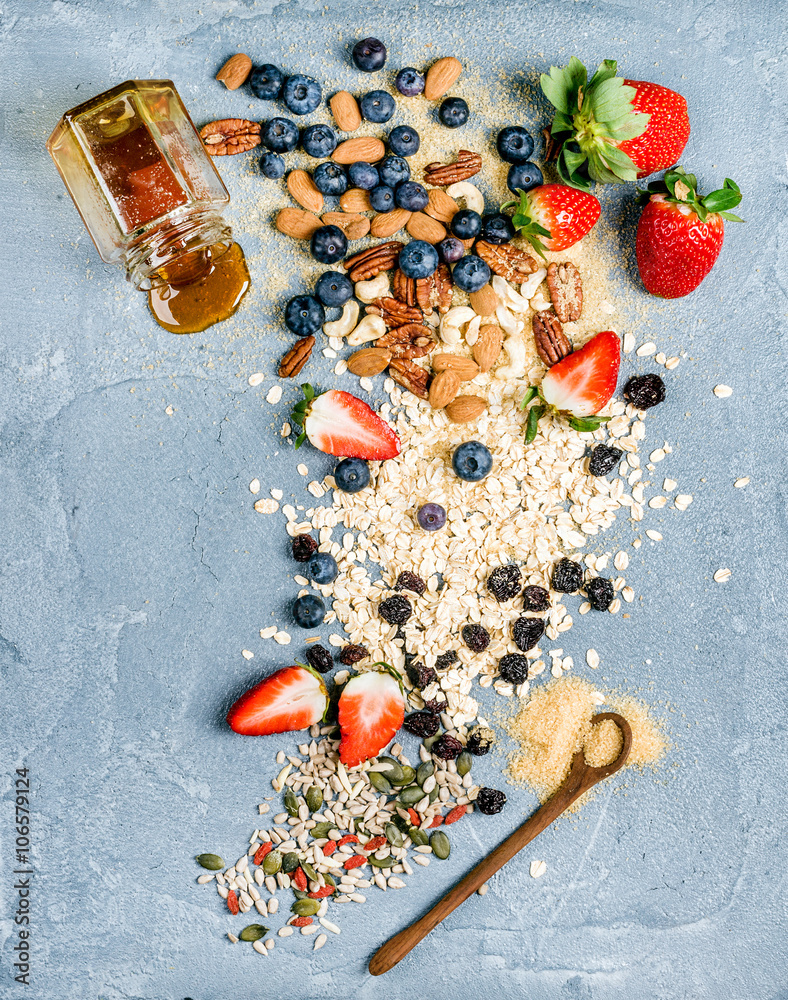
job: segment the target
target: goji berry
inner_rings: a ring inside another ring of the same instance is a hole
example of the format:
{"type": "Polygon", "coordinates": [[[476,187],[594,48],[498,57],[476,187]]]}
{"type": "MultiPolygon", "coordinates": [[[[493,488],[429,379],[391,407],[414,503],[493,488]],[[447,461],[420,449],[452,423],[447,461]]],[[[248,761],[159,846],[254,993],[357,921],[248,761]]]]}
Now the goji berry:
{"type": "Polygon", "coordinates": [[[338,841],[337,846],[340,847],[348,843],[360,843],[359,839],[355,834],[349,834],[344,836],[338,841]]]}
{"type": "Polygon", "coordinates": [[[421,819],[417,812],[412,808],[408,808],[408,812],[413,826],[420,827],[421,823],[421,819]]]}
{"type": "Polygon", "coordinates": [[[368,852],[375,851],[386,845],[388,842],[386,836],[376,836],[367,841],[363,849],[368,852]]]}
{"type": "Polygon", "coordinates": [[[440,826],[444,823],[444,818],[440,815],[436,815],[433,819],[429,825],[431,829],[440,826]]]}
{"type": "Polygon", "coordinates": [[[361,866],[367,863],[367,858],[363,855],[358,854],[350,857],[344,863],[344,867],[347,871],[361,866]]]}
{"type": "Polygon", "coordinates": [[[240,912],[240,908],[238,898],[234,890],[230,890],[226,900],[229,911],[234,915],[238,914],[240,912]]]}
{"type": "Polygon", "coordinates": [[[308,893],[308,898],[317,899],[321,899],[331,895],[335,891],[333,886],[327,885],[318,890],[308,893]]]}
{"type": "Polygon", "coordinates": [[[451,810],[446,816],[444,821],[445,825],[449,825],[457,821],[463,817],[467,810],[467,806],[463,804],[464,805],[458,805],[451,810]]]}
{"type": "Polygon", "coordinates": [[[337,842],[333,840],[329,840],[322,848],[322,852],[324,856],[329,856],[333,854],[336,850],[338,846],[337,842]]]}
{"type": "Polygon", "coordinates": [[[308,882],[307,877],[300,865],[291,875],[291,880],[299,890],[304,891],[307,889],[308,882]]]}
{"type": "Polygon", "coordinates": [[[254,856],[253,861],[254,865],[260,865],[266,856],[273,848],[274,844],[270,841],[261,844],[258,848],[254,856]]]}
{"type": "Polygon", "coordinates": [[[291,926],[299,927],[310,926],[313,922],[313,918],[308,916],[300,916],[302,917],[297,917],[289,922],[291,926]]]}

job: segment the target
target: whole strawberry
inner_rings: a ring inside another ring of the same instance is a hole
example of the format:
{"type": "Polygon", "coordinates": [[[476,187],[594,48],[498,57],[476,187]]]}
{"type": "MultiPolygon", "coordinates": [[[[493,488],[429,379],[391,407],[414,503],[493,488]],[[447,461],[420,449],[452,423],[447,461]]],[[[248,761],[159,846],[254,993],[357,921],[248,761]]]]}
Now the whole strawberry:
{"type": "Polygon", "coordinates": [[[520,202],[510,201],[503,205],[502,209],[513,205],[517,206],[512,221],[520,236],[528,240],[539,254],[544,257],[544,251],[563,251],[574,245],[590,231],[599,219],[601,211],[600,202],[592,195],[564,185],[556,184],[546,184],[532,189],[528,192],[520,191],[520,202]]]}
{"type": "Polygon", "coordinates": [[[636,240],[636,257],[641,278],[647,291],[663,298],[678,298],[688,294],[697,288],[716,262],[723,244],[723,220],[742,222],[741,218],[726,210],[739,204],[742,197],[738,187],[731,179],[726,179],[722,188],[703,197],[697,195],[697,178],[678,167],[667,172],[663,180],[652,183],[642,195],[646,203],[638,225],[636,240]]]}
{"type": "Polygon", "coordinates": [[[686,101],[683,96],[667,88],[649,82],[623,79],[616,75],[617,65],[614,60],[604,60],[589,82],[586,68],[575,56],[565,68],[551,67],[550,74],[541,74],[541,88],[556,110],[550,136],[561,146],[557,164],[560,177],[568,184],[588,191],[592,182],[617,183],[634,180],[674,165],[680,157],[689,138],[690,126],[686,101]]]}

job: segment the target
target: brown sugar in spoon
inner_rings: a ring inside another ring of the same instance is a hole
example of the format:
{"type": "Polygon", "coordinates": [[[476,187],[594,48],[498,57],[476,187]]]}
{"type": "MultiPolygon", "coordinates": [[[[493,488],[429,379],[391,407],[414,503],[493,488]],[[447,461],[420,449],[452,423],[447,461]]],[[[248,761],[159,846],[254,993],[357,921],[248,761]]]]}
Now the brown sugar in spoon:
{"type": "Polygon", "coordinates": [[[593,767],[587,764],[582,750],[574,755],[568,776],[556,793],[535,813],[482,861],[423,916],[382,945],[369,962],[369,970],[372,975],[381,975],[395,966],[428,934],[463,902],[545,829],[574,802],[597,783],[618,771],[626,762],[631,748],[632,734],[629,723],[618,713],[605,712],[594,715],[592,725],[611,719],[621,730],[623,742],[619,756],[611,763],[600,767],[593,767]]]}

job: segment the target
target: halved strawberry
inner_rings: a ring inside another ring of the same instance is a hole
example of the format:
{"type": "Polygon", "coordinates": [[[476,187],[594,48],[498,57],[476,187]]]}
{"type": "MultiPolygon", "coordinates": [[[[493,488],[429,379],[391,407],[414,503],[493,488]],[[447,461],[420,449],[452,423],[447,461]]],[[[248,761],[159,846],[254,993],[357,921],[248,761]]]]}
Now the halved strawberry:
{"type": "Polygon", "coordinates": [[[323,718],[328,702],[327,690],[321,676],[308,667],[295,665],[280,669],[247,691],[236,701],[227,714],[227,722],[235,732],[245,735],[264,735],[304,729],[318,722],[323,718]]]}
{"type": "Polygon", "coordinates": [[[550,368],[539,387],[532,386],[528,390],[521,405],[523,409],[537,397],[541,400],[529,410],[526,428],[526,442],[532,441],[535,437],[539,419],[550,410],[561,414],[576,431],[592,431],[611,418],[597,415],[615,393],[620,363],[620,340],[613,331],[604,331],[596,335],[579,350],[572,353],[550,368]]]}
{"type": "Polygon", "coordinates": [[[340,760],[348,766],[355,766],[375,756],[386,746],[403,723],[405,703],[400,683],[391,667],[384,671],[370,671],[354,676],[346,684],[338,701],[338,719],[341,735],[339,754],[340,760]]]}
{"type": "Polygon", "coordinates": [[[303,429],[296,442],[297,449],[306,438],[319,450],[332,455],[370,460],[383,460],[396,457],[401,451],[400,440],[392,428],[364,402],[351,394],[341,390],[332,390],[316,395],[310,384],[302,384],[305,399],[296,405],[291,419],[303,429]]]}
{"type": "Polygon", "coordinates": [[[572,246],[586,235],[598,221],[601,211],[600,201],[592,195],[568,186],[556,184],[546,184],[532,189],[528,192],[520,191],[520,203],[512,201],[505,203],[502,208],[517,205],[512,221],[520,236],[526,238],[543,258],[545,251],[562,251],[572,246]]]}
{"type": "Polygon", "coordinates": [[[587,191],[593,182],[616,183],[634,180],[676,164],[691,134],[686,101],[683,96],[667,88],[645,81],[626,80],[616,76],[617,66],[615,60],[605,60],[589,81],[585,67],[575,56],[565,68],[551,67],[550,73],[541,75],[541,89],[557,110],[550,135],[561,147],[557,165],[560,176],[566,183],[587,191]]]}

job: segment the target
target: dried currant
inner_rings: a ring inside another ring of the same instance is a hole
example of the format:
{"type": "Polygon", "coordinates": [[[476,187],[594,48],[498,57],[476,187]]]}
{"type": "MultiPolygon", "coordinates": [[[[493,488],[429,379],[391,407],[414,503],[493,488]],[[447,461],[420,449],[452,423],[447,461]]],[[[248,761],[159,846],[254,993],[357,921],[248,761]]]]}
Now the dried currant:
{"type": "Polygon", "coordinates": [[[307,562],[318,548],[318,543],[313,537],[307,534],[301,534],[294,537],[292,543],[292,554],[294,559],[298,562],[307,562]]]}
{"type": "Polygon", "coordinates": [[[461,632],[462,638],[466,645],[474,652],[481,652],[486,649],[490,642],[490,636],[486,629],[478,624],[469,624],[462,627],[461,632]]]}
{"type": "Polygon", "coordinates": [[[511,653],[504,656],[499,663],[499,672],[504,681],[515,686],[521,684],[528,679],[529,665],[529,661],[524,655],[516,653],[511,653]]]}
{"type": "Polygon", "coordinates": [[[545,588],[535,585],[525,586],[523,593],[523,610],[530,612],[539,612],[548,610],[551,605],[549,593],[545,588]]]}
{"type": "Polygon", "coordinates": [[[615,593],[613,584],[609,579],[601,577],[595,577],[588,582],[585,587],[589,603],[593,609],[603,611],[608,610],[614,598],[615,593]]]}
{"type": "Polygon", "coordinates": [[[306,653],[306,659],[309,666],[321,673],[326,673],[332,669],[334,665],[333,657],[330,651],[321,645],[314,645],[309,648],[306,653]]]}
{"type": "Polygon", "coordinates": [[[423,595],[426,589],[426,584],[419,576],[409,571],[404,571],[399,574],[394,587],[395,591],[407,590],[415,593],[419,595],[423,595]]]}
{"type": "Polygon", "coordinates": [[[437,656],[436,663],[436,669],[441,670],[446,669],[458,660],[458,653],[454,650],[449,650],[437,656]]]}
{"type": "Polygon", "coordinates": [[[624,386],[623,393],[625,399],[641,410],[646,410],[664,401],[666,397],[666,387],[660,376],[654,373],[631,377],[624,386]]]}
{"type": "Polygon", "coordinates": [[[589,462],[589,474],[597,477],[601,477],[606,475],[616,466],[623,454],[622,450],[608,445],[600,444],[593,449],[589,462]]]}
{"type": "Polygon", "coordinates": [[[405,729],[413,734],[422,738],[433,736],[438,731],[440,724],[438,717],[430,711],[419,711],[410,714],[405,717],[403,724],[405,729]]]}
{"type": "Polygon", "coordinates": [[[545,629],[545,620],[538,618],[521,617],[515,621],[512,629],[514,641],[520,650],[525,652],[533,648],[543,636],[545,629]]]}
{"type": "Polygon", "coordinates": [[[455,760],[462,752],[464,748],[461,742],[454,737],[444,733],[432,746],[431,751],[433,755],[445,760],[455,760]]]}
{"type": "Polygon", "coordinates": [[[340,651],[339,659],[342,664],[350,666],[358,662],[368,656],[369,652],[367,648],[360,644],[348,644],[340,651]]]}
{"type": "Polygon", "coordinates": [[[428,667],[419,661],[410,664],[407,668],[407,673],[415,687],[422,689],[426,687],[431,683],[437,680],[437,672],[432,668],[428,667]]]}
{"type": "Polygon", "coordinates": [[[487,815],[493,815],[501,812],[506,802],[506,796],[502,791],[483,786],[479,791],[475,803],[476,807],[483,813],[487,815]]]}
{"type": "Polygon", "coordinates": [[[553,590],[562,593],[575,593],[583,584],[583,570],[582,566],[568,558],[564,557],[554,566],[552,575],[551,584],[553,590]]]}
{"type": "Polygon", "coordinates": [[[493,730],[487,727],[478,726],[472,730],[468,737],[466,744],[466,750],[470,753],[476,756],[482,756],[488,753],[495,739],[493,730]]]}
{"type": "Polygon", "coordinates": [[[499,603],[512,599],[521,591],[521,572],[518,566],[511,564],[494,568],[487,581],[488,589],[499,603]]]}
{"type": "Polygon", "coordinates": [[[406,623],[410,618],[413,612],[411,602],[404,595],[395,594],[381,602],[378,609],[380,617],[390,624],[402,625],[406,623]]]}

